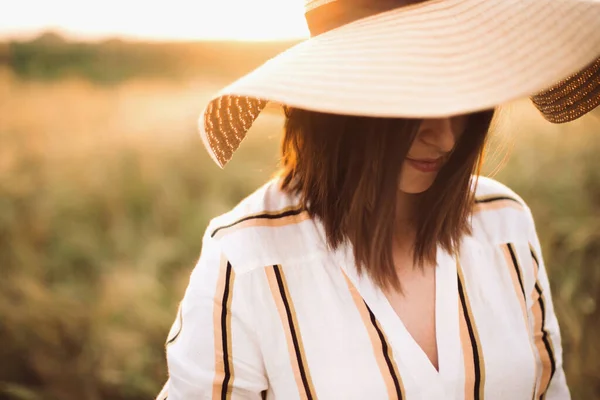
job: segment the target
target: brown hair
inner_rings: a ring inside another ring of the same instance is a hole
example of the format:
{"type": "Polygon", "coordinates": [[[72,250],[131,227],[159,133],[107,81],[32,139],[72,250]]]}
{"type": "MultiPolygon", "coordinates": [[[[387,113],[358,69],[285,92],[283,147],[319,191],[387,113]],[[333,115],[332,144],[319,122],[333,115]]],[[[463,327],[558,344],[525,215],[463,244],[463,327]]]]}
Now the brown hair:
{"type": "MultiPolygon", "coordinates": [[[[413,119],[364,117],[329,114],[293,108],[286,108],[286,120],[282,148],[281,189],[299,195],[310,215],[323,223],[329,246],[334,249],[347,240],[351,243],[359,272],[366,271],[379,287],[401,289],[394,266],[392,254],[399,178],[403,161],[419,129],[421,120],[413,119]]],[[[492,110],[469,115],[466,129],[430,188],[419,196],[418,208],[414,220],[416,231],[414,254],[414,262],[421,267],[426,262],[435,262],[436,249],[439,244],[448,252],[454,252],[462,236],[470,233],[469,217],[473,206],[474,194],[470,188],[471,176],[479,173],[486,136],[493,114],[492,110]]]]}

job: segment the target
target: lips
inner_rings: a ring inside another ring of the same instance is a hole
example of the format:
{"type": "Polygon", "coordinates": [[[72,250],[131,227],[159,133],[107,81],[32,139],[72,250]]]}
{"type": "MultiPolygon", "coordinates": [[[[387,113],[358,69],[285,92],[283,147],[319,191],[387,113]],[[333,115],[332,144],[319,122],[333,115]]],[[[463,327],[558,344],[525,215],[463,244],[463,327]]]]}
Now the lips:
{"type": "Polygon", "coordinates": [[[441,157],[436,159],[415,159],[407,158],[406,161],[414,168],[422,172],[429,173],[438,171],[441,167],[443,163],[443,158],[441,157]]]}

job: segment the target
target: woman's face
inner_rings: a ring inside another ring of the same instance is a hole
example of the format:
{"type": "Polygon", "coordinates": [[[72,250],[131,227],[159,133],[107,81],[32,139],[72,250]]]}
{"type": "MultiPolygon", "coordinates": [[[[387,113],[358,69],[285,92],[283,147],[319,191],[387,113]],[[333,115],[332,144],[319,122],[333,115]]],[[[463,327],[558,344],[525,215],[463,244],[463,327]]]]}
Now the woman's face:
{"type": "Polygon", "coordinates": [[[466,127],[468,116],[461,116],[423,120],[419,130],[403,164],[400,179],[400,190],[405,193],[414,194],[425,192],[433,184],[438,172],[444,165],[466,127]]]}

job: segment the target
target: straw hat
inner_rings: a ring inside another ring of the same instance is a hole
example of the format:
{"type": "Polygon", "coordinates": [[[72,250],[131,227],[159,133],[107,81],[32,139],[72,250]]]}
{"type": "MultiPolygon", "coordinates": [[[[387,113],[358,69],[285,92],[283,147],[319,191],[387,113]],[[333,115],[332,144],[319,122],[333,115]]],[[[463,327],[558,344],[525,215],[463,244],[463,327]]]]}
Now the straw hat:
{"type": "Polygon", "coordinates": [[[294,107],[340,114],[388,117],[441,117],[491,108],[514,99],[533,95],[533,101],[547,119],[553,122],[564,122],[576,118],[600,103],[600,21],[600,0],[431,0],[422,2],[413,0],[307,0],[304,7],[311,38],[285,51],[224,89],[210,101],[199,120],[200,134],[212,158],[222,167],[229,161],[255,119],[269,101],[294,107]]]}

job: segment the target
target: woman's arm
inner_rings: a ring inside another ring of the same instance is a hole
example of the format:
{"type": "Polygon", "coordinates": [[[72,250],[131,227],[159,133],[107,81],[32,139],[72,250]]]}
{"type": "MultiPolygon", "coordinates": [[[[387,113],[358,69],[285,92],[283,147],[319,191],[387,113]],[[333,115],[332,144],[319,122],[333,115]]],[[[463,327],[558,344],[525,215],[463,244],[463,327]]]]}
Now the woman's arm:
{"type": "Polygon", "coordinates": [[[245,291],[244,276],[236,276],[234,269],[221,252],[218,242],[205,235],[200,259],[192,273],[189,285],[180,306],[179,314],[167,341],[166,349],[169,374],[169,379],[159,397],[171,400],[188,399],[260,399],[262,391],[268,387],[261,355],[253,327],[250,301],[245,291]]]}
{"type": "Polygon", "coordinates": [[[533,318],[533,340],[537,354],[537,382],[535,399],[558,400],[570,399],[570,395],[563,369],[561,337],[559,326],[554,310],[550,287],[539,241],[532,217],[529,238],[530,249],[534,270],[535,284],[531,294],[531,303],[530,314],[533,318]]]}

